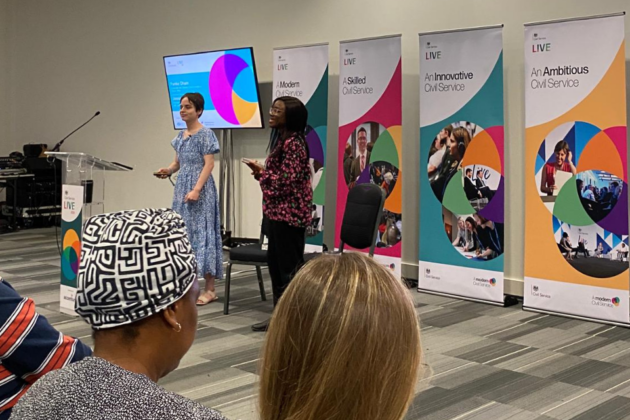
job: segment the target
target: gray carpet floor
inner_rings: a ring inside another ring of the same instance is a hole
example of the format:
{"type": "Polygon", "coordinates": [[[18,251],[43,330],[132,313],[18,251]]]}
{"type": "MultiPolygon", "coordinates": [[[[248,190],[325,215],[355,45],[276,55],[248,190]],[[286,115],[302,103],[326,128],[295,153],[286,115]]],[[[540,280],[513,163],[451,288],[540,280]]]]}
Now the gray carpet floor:
{"type": "MultiPolygon", "coordinates": [[[[630,330],[623,328],[522,311],[521,305],[505,308],[412,292],[422,324],[422,341],[426,361],[430,368],[418,382],[417,393],[406,419],[440,420],[535,419],[612,420],[630,418],[630,330]]],[[[223,315],[223,282],[218,283],[219,302],[200,308],[198,333],[194,345],[182,361],[179,368],[161,381],[163,387],[222,411],[229,419],[256,419],[256,401],[257,363],[264,334],[251,332],[250,325],[269,316],[272,309],[271,299],[261,302],[254,275],[247,267],[236,267],[237,273],[233,282],[230,315],[223,315]]],[[[33,298],[40,312],[61,331],[92,344],[89,327],[79,319],[59,314],[59,257],[53,229],[40,229],[0,235],[0,274],[22,294],[33,298]]],[[[267,291],[272,290],[267,279],[267,291]]]]}

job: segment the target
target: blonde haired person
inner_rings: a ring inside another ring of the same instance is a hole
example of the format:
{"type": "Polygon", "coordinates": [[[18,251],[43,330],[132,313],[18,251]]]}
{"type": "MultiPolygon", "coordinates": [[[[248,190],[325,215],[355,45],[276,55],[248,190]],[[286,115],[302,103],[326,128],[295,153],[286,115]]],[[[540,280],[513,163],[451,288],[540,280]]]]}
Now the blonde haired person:
{"type": "Polygon", "coordinates": [[[413,302],[406,287],[385,268],[363,254],[346,253],[337,255],[325,255],[310,262],[301,269],[287,289],[275,310],[265,342],[260,368],[260,420],[368,420],[399,420],[403,418],[412,399],[421,364],[421,353],[419,323],[413,302]]]}

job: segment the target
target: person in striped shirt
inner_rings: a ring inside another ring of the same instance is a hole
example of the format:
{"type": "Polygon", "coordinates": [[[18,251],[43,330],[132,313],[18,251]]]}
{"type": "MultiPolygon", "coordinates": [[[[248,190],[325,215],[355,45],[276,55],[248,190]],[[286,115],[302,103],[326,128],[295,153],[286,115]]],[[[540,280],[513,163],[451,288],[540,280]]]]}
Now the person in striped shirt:
{"type": "Polygon", "coordinates": [[[21,297],[12,287],[9,283],[0,278],[0,420],[9,419],[13,407],[35,381],[50,371],[61,368],[70,363],[78,361],[92,354],[91,349],[77,339],[63,335],[52,326],[46,319],[35,311],[35,304],[32,299],[21,297]]]}

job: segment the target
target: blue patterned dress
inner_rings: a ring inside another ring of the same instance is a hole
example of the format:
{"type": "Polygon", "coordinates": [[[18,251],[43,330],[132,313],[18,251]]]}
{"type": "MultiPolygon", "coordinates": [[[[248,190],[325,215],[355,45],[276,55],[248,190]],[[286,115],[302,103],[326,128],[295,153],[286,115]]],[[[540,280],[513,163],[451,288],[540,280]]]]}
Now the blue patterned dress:
{"type": "Polygon", "coordinates": [[[180,131],[175,139],[171,143],[176,152],[180,165],[179,174],[175,186],[172,209],[181,215],[185,222],[189,237],[198,262],[198,273],[203,276],[208,273],[219,279],[222,277],[222,243],[220,225],[220,214],[217,190],[212,174],[208,179],[200,194],[197,202],[184,203],[185,196],[195,187],[204,166],[204,155],[215,154],[219,152],[219,142],[211,129],[204,127],[186,140],[183,135],[184,131],[180,131]]]}

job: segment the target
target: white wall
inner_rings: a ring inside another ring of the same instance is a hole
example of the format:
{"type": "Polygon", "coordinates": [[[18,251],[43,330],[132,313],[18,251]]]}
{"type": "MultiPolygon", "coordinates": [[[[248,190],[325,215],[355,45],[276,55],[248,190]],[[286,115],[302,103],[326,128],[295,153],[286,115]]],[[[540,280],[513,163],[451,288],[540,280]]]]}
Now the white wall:
{"type": "MultiPolygon", "coordinates": [[[[99,109],[103,115],[68,141],[65,150],[83,151],[132,165],[137,169],[131,174],[117,174],[109,178],[109,210],[147,206],[164,206],[170,204],[171,186],[150,176],[153,170],[168,163],[174,154],[168,143],[174,136],[169,114],[169,105],[162,62],[163,55],[252,45],[255,49],[258,72],[266,108],[270,98],[273,47],[329,41],[331,45],[330,109],[328,166],[333,174],[336,167],[336,152],[338,45],[340,40],[399,33],[403,34],[404,165],[406,173],[403,205],[404,223],[403,262],[417,264],[418,184],[410,181],[418,178],[418,32],[504,23],[504,50],[506,101],[506,164],[508,168],[507,187],[506,278],[523,279],[523,185],[524,181],[523,104],[523,22],[616,12],[629,8],[628,0],[474,0],[426,1],[340,0],[295,1],[234,0],[223,2],[200,0],[177,2],[170,0],[55,0],[7,0],[14,9],[16,25],[11,27],[16,69],[10,80],[16,113],[9,134],[25,141],[42,141],[52,144],[99,109]]],[[[260,213],[260,192],[238,160],[243,157],[263,158],[267,141],[267,131],[250,130],[235,133],[236,187],[236,235],[257,236],[260,213]]],[[[326,240],[331,243],[332,206],[328,206],[326,240]]],[[[334,203],[334,181],[332,176],[328,177],[329,203],[334,203]]],[[[415,268],[407,266],[407,275],[415,275],[415,268]]],[[[630,40],[630,24],[626,24],[626,36],[630,40]]],[[[625,46],[630,57],[630,42],[625,46]]]]}
{"type": "Polygon", "coordinates": [[[6,156],[11,150],[12,143],[9,137],[9,101],[8,88],[9,74],[11,63],[9,52],[9,38],[10,30],[9,26],[10,18],[10,2],[0,1],[0,156],[6,156]]]}
{"type": "MultiPolygon", "coordinates": [[[[11,122],[11,99],[9,89],[9,84],[12,65],[12,59],[10,47],[11,25],[12,20],[11,15],[13,8],[10,2],[0,1],[0,156],[7,156],[11,151],[15,150],[13,139],[9,135],[10,131],[9,126],[11,122]]],[[[0,188],[0,202],[6,201],[6,188],[0,188]]]]}

